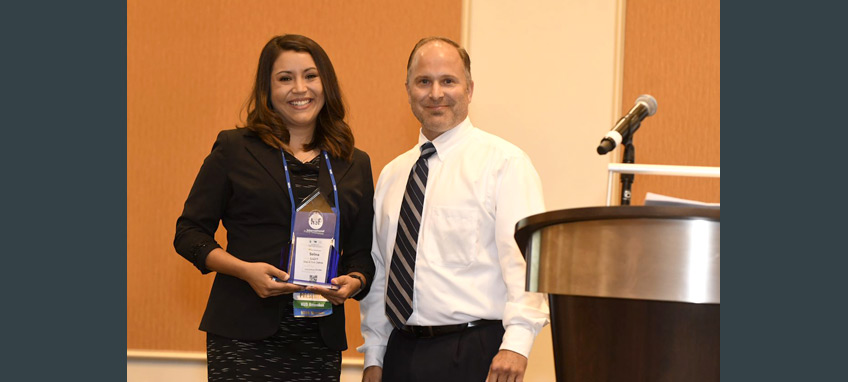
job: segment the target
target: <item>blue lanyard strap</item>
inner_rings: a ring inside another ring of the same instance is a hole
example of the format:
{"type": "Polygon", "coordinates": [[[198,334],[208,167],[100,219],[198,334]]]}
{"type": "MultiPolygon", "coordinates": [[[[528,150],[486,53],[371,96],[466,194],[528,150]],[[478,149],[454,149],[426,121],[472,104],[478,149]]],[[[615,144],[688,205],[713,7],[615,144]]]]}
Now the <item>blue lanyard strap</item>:
{"type": "Polygon", "coordinates": [[[281,149],[281,152],[283,161],[286,180],[288,189],[288,193],[291,203],[291,211],[292,209],[291,218],[291,223],[290,227],[292,234],[294,229],[295,224],[296,208],[297,208],[294,199],[289,172],[286,159],[284,150],[281,149]]]}
{"type": "Polygon", "coordinates": [[[340,214],[340,207],[336,182],[330,161],[329,157],[326,151],[322,150],[322,153],[325,159],[329,173],[333,189],[333,191],[335,206],[333,209],[336,214],[336,225],[334,235],[334,240],[336,249],[340,254],[340,245],[341,245],[339,237],[340,235],[340,223],[341,219],[340,214]]]}
{"type": "MultiPolygon", "coordinates": [[[[334,235],[335,246],[338,250],[340,247],[340,242],[339,238],[340,232],[340,221],[341,221],[337,186],[328,154],[323,149],[322,153],[326,161],[333,189],[335,205],[332,209],[336,215],[336,225],[334,235]]],[[[291,226],[290,226],[293,233],[295,223],[296,209],[291,182],[291,181],[284,150],[281,149],[281,151],[284,167],[288,192],[292,207],[291,226]]]]}

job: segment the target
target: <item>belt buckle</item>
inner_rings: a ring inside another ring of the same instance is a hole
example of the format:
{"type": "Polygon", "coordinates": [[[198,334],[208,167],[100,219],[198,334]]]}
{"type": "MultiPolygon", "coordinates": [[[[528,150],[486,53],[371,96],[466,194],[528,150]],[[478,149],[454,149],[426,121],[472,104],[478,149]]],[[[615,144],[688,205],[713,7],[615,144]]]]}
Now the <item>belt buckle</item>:
{"type": "Polygon", "coordinates": [[[411,326],[411,331],[416,337],[421,338],[431,338],[435,336],[432,326],[411,326]]]}
{"type": "Polygon", "coordinates": [[[409,332],[418,338],[429,338],[436,337],[432,326],[407,326],[409,332]]]}

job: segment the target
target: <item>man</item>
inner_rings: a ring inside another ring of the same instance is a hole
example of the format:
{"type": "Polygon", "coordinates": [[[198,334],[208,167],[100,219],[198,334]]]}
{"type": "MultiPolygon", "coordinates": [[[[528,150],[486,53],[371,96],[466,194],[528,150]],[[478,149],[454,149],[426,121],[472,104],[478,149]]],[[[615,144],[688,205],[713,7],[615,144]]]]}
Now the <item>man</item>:
{"type": "Polygon", "coordinates": [[[362,301],[362,331],[365,342],[358,350],[365,353],[363,381],[522,381],[533,341],[542,327],[548,323],[549,311],[544,295],[525,292],[525,262],[513,238],[515,224],[519,219],[544,211],[540,180],[527,155],[514,145],[474,127],[467,115],[474,88],[467,52],[448,38],[433,37],[421,39],[409,57],[406,87],[412,112],[421,123],[418,145],[390,162],[382,171],[375,192],[374,240],[371,251],[377,268],[371,293],[362,301]]]}

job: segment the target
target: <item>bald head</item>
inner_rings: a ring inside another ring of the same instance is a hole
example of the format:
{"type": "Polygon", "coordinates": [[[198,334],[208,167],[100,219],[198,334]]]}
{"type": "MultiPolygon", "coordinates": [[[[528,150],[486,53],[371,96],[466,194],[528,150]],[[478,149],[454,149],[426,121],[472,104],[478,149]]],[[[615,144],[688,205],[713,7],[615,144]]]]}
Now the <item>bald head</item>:
{"type": "Polygon", "coordinates": [[[436,36],[432,36],[430,37],[426,37],[418,41],[418,42],[414,47],[408,59],[407,70],[407,81],[409,81],[410,69],[412,66],[416,57],[420,57],[419,51],[423,46],[435,43],[447,44],[455,49],[463,64],[465,77],[468,83],[472,82],[470,57],[465,49],[452,40],[444,37],[436,36]]]}

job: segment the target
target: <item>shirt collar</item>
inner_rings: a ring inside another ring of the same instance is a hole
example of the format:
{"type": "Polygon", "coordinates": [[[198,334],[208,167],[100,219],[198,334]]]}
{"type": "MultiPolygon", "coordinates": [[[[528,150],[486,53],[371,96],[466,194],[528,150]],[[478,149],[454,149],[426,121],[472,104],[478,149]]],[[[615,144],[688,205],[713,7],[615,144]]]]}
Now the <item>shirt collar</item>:
{"type": "MultiPolygon", "coordinates": [[[[471,124],[470,117],[467,116],[461,123],[438,136],[432,142],[436,149],[436,155],[441,159],[450,152],[450,150],[458,144],[473,129],[473,125],[471,124]]],[[[429,141],[420,130],[417,147],[420,149],[421,145],[429,141]]]]}

